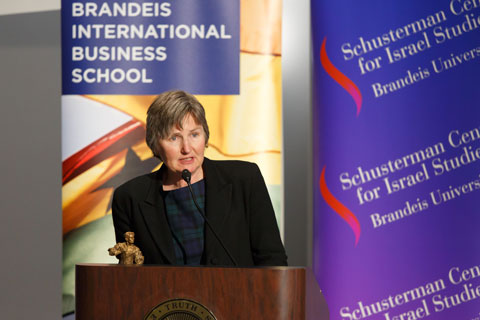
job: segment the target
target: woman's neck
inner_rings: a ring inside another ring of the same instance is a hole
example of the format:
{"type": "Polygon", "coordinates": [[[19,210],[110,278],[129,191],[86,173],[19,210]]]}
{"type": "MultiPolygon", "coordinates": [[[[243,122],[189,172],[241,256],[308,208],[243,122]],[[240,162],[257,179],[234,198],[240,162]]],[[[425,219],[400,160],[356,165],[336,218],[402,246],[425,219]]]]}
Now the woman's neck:
{"type": "MultiPolygon", "coordinates": [[[[173,172],[167,169],[168,170],[164,173],[163,180],[163,190],[168,191],[177,189],[182,188],[188,186],[187,181],[183,180],[182,175],[181,173],[173,172]]],[[[192,172],[191,180],[191,184],[195,183],[203,179],[204,177],[202,168],[200,168],[197,172],[193,173],[192,172]]]]}

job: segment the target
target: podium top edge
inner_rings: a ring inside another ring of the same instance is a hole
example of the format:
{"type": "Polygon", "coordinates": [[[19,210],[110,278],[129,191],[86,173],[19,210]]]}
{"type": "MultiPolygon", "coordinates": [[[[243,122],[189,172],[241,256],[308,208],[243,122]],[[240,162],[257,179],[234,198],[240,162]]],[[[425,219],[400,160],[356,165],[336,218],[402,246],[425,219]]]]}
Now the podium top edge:
{"type": "Polygon", "coordinates": [[[247,267],[225,266],[207,266],[171,265],[124,265],[116,264],[94,263],[79,263],[74,266],[82,268],[97,267],[122,268],[180,268],[203,269],[257,269],[280,270],[284,271],[287,270],[302,270],[309,269],[308,267],[296,266],[257,266],[247,267]]]}

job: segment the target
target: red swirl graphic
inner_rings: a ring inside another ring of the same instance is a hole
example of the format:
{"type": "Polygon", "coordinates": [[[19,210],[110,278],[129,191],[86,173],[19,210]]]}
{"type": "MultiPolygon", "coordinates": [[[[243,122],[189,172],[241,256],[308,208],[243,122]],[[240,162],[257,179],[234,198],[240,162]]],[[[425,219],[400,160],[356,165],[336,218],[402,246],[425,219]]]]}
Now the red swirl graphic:
{"type": "Polygon", "coordinates": [[[331,62],[327,55],[325,47],[326,43],[326,36],[323,41],[320,53],[320,59],[323,67],[329,75],[349,93],[352,97],[356,105],[357,109],[357,118],[360,112],[362,104],[362,95],[360,91],[353,81],[351,80],[336,68],[331,62]]]}
{"type": "Polygon", "coordinates": [[[332,195],[328,188],[326,184],[325,177],[325,165],[322,171],[321,176],[319,183],[321,194],[326,202],[337,214],[347,222],[353,231],[355,236],[355,246],[357,245],[360,237],[361,230],[359,221],[356,217],[351,211],[332,195]]]}

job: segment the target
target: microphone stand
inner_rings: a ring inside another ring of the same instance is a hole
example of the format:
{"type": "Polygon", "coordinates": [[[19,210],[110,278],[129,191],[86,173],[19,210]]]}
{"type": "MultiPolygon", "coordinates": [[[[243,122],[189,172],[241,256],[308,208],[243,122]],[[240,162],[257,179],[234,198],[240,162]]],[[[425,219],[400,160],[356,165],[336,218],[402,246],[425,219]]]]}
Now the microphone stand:
{"type": "Polygon", "coordinates": [[[192,198],[197,209],[214,236],[220,244],[234,265],[234,266],[238,266],[235,260],[217,234],[211,225],[209,221],[201,209],[196,200],[191,184],[191,174],[189,170],[185,169],[182,172],[182,178],[188,185],[192,198]]]}

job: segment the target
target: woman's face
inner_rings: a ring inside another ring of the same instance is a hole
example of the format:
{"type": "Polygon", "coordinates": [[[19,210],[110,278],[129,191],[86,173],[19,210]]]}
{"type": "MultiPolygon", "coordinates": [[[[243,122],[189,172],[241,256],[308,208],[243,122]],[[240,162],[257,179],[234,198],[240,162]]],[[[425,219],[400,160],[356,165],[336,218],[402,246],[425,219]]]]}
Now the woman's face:
{"type": "Polygon", "coordinates": [[[159,145],[160,147],[160,156],[164,163],[168,169],[168,174],[174,174],[175,177],[180,177],[183,170],[188,169],[192,175],[192,182],[200,180],[203,176],[202,163],[203,165],[205,146],[205,134],[202,125],[198,124],[190,114],[187,114],[183,120],[182,124],[182,128],[178,127],[173,127],[166,139],[160,139],[159,145]]]}

